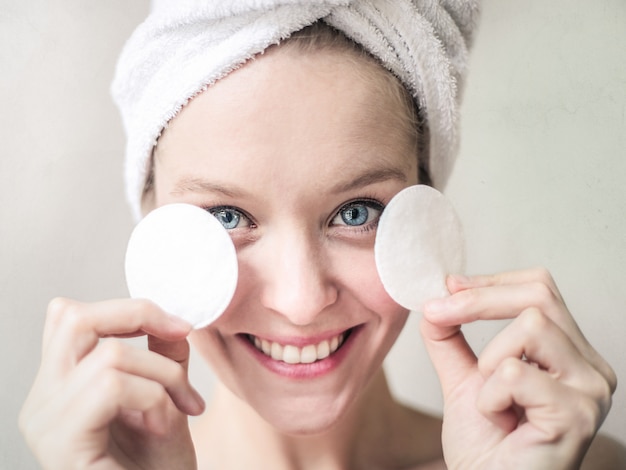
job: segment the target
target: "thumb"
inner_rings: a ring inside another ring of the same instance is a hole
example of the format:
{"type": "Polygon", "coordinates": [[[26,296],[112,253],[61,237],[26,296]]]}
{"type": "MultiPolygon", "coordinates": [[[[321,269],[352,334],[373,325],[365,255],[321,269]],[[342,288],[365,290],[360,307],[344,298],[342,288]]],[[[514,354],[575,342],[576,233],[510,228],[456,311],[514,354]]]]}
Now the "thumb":
{"type": "Polygon", "coordinates": [[[167,340],[150,335],[148,335],[148,347],[150,350],[168,358],[182,365],[185,371],[188,371],[190,352],[190,347],[188,342],[186,339],[174,340],[176,341],[167,340]]]}
{"type": "Polygon", "coordinates": [[[424,314],[421,319],[420,328],[425,346],[441,383],[444,400],[461,384],[467,380],[477,369],[477,360],[476,356],[465,339],[460,326],[440,326],[429,321],[424,314]]]}
{"type": "MultiPolygon", "coordinates": [[[[178,363],[184,371],[184,377],[178,382],[185,394],[185,402],[190,403],[189,407],[184,409],[176,405],[179,410],[183,411],[187,414],[196,415],[204,411],[205,403],[200,393],[190,384],[188,374],[189,367],[190,349],[189,342],[185,339],[171,341],[148,335],[148,348],[152,351],[178,363]]],[[[175,397],[170,393],[173,399],[175,397]]]]}

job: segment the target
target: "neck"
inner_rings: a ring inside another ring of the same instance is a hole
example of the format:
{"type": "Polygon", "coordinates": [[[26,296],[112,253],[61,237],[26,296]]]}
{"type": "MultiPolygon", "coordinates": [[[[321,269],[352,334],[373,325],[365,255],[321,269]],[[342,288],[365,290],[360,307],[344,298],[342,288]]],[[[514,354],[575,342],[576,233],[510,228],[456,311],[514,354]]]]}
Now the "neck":
{"type": "Polygon", "coordinates": [[[421,447],[418,440],[407,446],[402,444],[409,438],[417,438],[413,430],[423,428],[424,417],[408,410],[394,401],[389,390],[382,368],[366,389],[334,426],[322,433],[308,436],[295,436],[282,434],[258,416],[256,412],[222,385],[218,385],[206,414],[196,422],[192,430],[201,468],[221,468],[220,462],[228,462],[228,467],[239,468],[297,469],[320,468],[328,469],[389,467],[390,463],[403,467],[404,460],[415,458],[415,449],[421,447]]]}

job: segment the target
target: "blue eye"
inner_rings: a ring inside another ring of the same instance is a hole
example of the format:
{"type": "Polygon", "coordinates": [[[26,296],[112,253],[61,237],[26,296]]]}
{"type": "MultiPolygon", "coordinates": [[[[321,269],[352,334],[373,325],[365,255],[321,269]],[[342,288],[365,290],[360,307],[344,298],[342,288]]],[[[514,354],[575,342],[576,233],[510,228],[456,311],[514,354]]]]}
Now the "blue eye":
{"type": "Polygon", "coordinates": [[[225,229],[230,230],[234,229],[239,227],[242,218],[246,221],[248,220],[246,216],[240,211],[234,208],[228,207],[215,207],[217,208],[208,209],[211,214],[218,219],[219,222],[223,225],[225,229]]]}
{"type": "Polygon", "coordinates": [[[332,221],[332,225],[342,225],[356,227],[371,223],[378,219],[382,211],[382,206],[374,201],[355,201],[357,202],[352,202],[342,207],[332,221]]]}

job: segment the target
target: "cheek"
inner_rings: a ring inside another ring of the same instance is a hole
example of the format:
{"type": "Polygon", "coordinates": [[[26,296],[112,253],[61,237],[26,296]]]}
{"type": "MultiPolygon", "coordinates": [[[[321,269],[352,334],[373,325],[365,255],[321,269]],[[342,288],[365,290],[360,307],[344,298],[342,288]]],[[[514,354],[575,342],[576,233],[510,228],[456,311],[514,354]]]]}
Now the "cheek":
{"type": "Polygon", "coordinates": [[[359,305],[359,309],[364,308],[367,312],[367,316],[362,318],[368,322],[367,348],[362,352],[364,358],[370,358],[364,362],[369,363],[375,368],[379,367],[396,341],[408,319],[409,311],[395,302],[386,291],[378,274],[372,249],[368,252],[353,256],[337,264],[337,272],[341,273],[341,279],[342,287],[347,290],[350,297],[359,305]]]}
{"type": "Polygon", "coordinates": [[[210,327],[192,331],[189,338],[191,344],[201,358],[209,367],[214,375],[234,393],[238,396],[242,396],[240,385],[240,377],[237,371],[242,369],[234,359],[231,353],[235,345],[233,341],[237,341],[234,337],[224,335],[221,329],[221,323],[223,323],[224,315],[210,327]]]}
{"type": "Polygon", "coordinates": [[[336,257],[335,271],[338,275],[343,286],[368,309],[390,320],[396,317],[405,315],[407,310],[396,303],[388,294],[381,281],[376,267],[373,248],[366,250],[359,250],[346,257],[336,257]]]}

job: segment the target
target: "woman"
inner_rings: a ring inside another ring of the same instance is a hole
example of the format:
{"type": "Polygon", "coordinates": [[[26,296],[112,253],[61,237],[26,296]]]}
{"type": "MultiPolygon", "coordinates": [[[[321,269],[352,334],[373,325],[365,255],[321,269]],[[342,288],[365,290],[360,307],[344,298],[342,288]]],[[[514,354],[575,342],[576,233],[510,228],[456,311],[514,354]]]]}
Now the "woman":
{"type": "MultiPolygon", "coordinates": [[[[222,318],[197,331],[146,301],[118,300],[84,304],[62,298],[51,302],[44,336],[42,367],[20,417],[24,434],[44,467],[53,468],[444,468],[578,468],[608,409],[616,383],[613,371],[583,338],[547,271],[539,270],[466,278],[451,273],[447,284],[452,296],[426,304],[421,333],[442,383],[445,402],[444,421],[398,404],[390,394],[380,365],[405,323],[408,312],[391,300],[381,285],[374,265],[373,244],[379,215],[391,198],[403,188],[419,183],[444,187],[455,147],[455,84],[464,74],[464,54],[475,19],[475,4],[428,8],[403,2],[330,2],[335,4],[275,6],[270,2],[236,2],[229,7],[191,5],[189,17],[162,5],[138,32],[122,59],[116,88],[129,136],[127,182],[136,215],[173,202],[191,203],[212,212],[229,230],[237,250],[240,275],[236,295],[222,318]],[[203,415],[188,427],[187,416],[202,414],[204,402],[187,381],[188,337],[220,380],[213,398],[203,415]],[[478,319],[514,318],[477,359],[460,334],[460,326],[478,319]],[[370,18],[398,58],[389,59],[353,21],[356,13],[370,18]],[[207,16],[221,36],[233,38],[223,55],[202,55],[207,16]],[[149,351],[141,351],[116,341],[99,342],[99,338],[147,334],[149,351]],[[190,89],[181,77],[196,71],[189,64],[209,65],[227,56],[190,89]],[[228,56],[237,41],[256,44],[252,61],[228,56]],[[262,32],[270,25],[298,31],[277,45],[262,32]]],[[[618,452],[618,445],[604,440],[593,446],[618,452]]],[[[601,468],[594,449],[585,465],[601,468]]]]}

